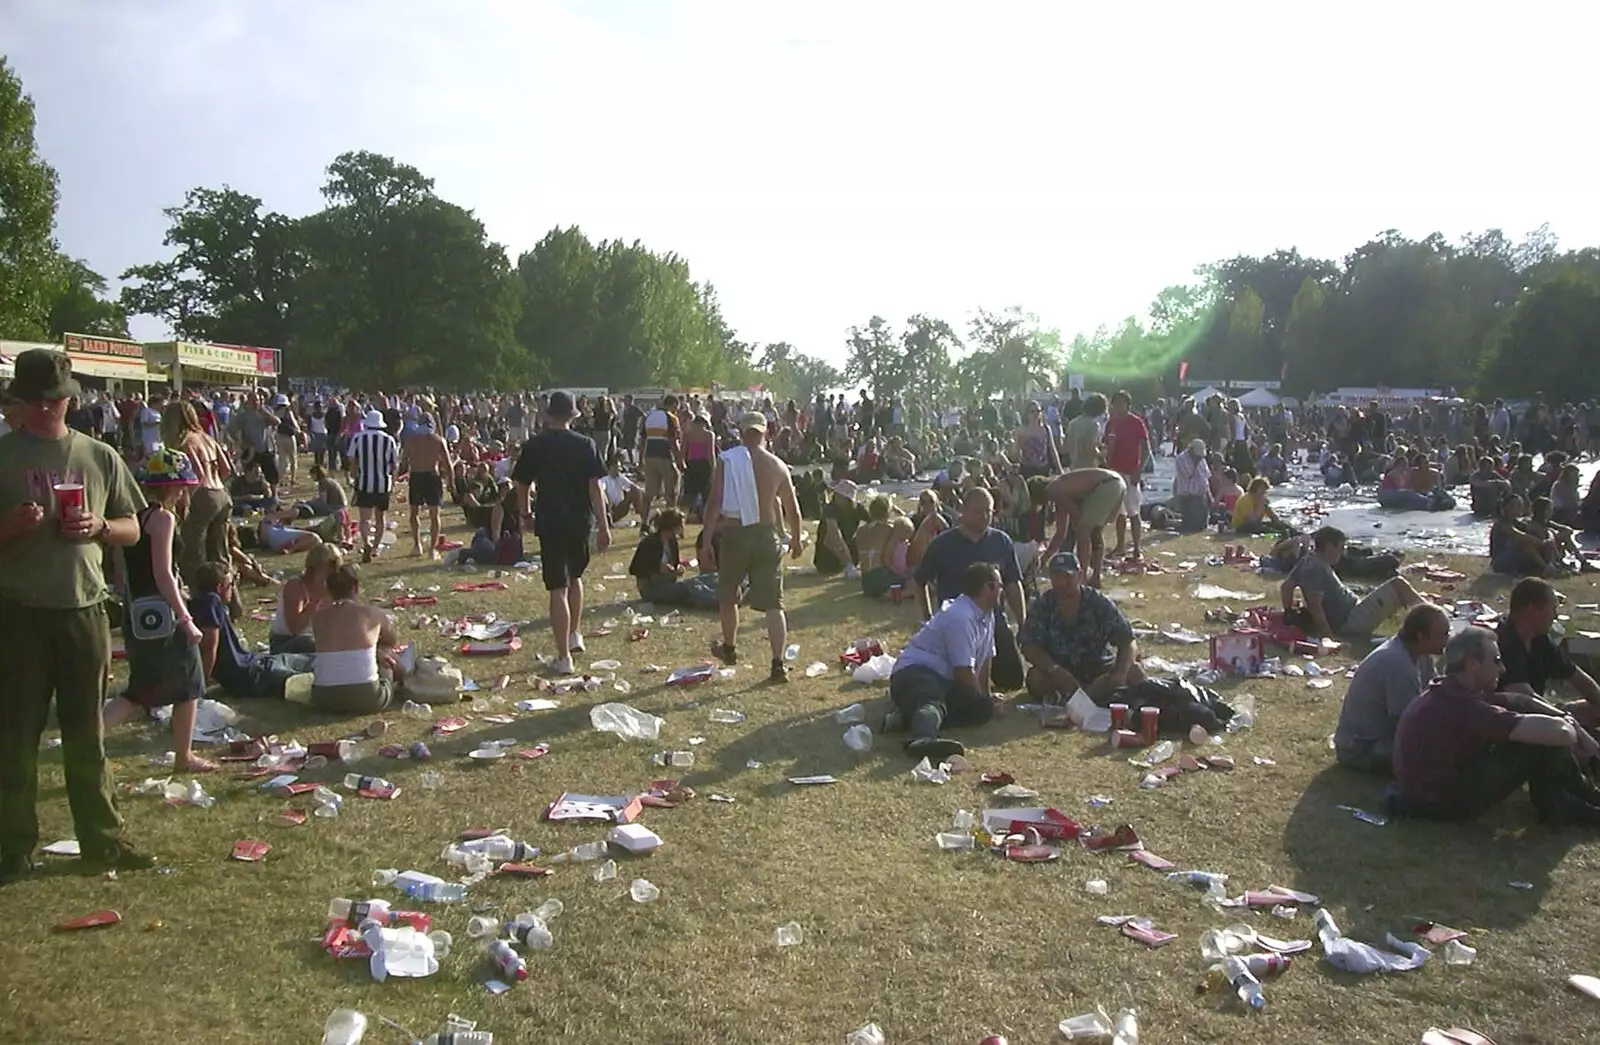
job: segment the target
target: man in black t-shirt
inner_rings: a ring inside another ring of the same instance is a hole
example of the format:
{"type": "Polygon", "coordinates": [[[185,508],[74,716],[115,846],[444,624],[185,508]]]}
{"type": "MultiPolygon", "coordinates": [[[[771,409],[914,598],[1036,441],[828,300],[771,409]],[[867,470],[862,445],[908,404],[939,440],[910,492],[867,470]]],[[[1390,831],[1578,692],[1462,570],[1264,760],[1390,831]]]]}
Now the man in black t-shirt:
{"type": "Polygon", "coordinates": [[[1515,691],[1543,699],[1551,682],[1564,682],[1584,700],[1587,706],[1573,709],[1583,724],[1591,726],[1600,721],[1600,687],[1590,675],[1574,664],[1566,652],[1551,639],[1548,633],[1559,608],[1554,588],[1545,579],[1525,577],[1512,589],[1508,614],[1500,623],[1496,632],[1502,664],[1502,675],[1498,687],[1499,691],[1515,691]]]}
{"type": "Polygon", "coordinates": [[[524,444],[512,472],[524,532],[532,531],[539,540],[543,580],[550,597],[550,619],[557,650],[550,668],[559,675],[572,673],[571,653],[584,648],[581,632],[583,600],[582,576],[589,561],[591,532],[598,551],[604,552],[610,544],[609,520],[600,480],[607,474],[591,438],[569,430],[576,409],[571,396],[563,391],[550,394],[542,429],[524,444]],[[529,502],[530,486],[537,491],[536,509],[529,502]]]}

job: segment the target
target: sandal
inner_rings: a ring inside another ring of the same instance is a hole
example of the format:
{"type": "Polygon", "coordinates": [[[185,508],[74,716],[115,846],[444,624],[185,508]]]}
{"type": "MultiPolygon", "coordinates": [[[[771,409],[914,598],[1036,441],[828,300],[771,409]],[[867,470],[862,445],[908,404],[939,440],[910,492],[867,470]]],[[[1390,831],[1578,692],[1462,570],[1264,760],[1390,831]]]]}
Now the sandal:
{"type": "Polygon", "coordinates": [[[174,768],[177,772],[194,773],[207,773],[217,771],[219,766],[215,763],[203,758],[191,755],[188,759],[180,762],[175,761],[174,768]]]}

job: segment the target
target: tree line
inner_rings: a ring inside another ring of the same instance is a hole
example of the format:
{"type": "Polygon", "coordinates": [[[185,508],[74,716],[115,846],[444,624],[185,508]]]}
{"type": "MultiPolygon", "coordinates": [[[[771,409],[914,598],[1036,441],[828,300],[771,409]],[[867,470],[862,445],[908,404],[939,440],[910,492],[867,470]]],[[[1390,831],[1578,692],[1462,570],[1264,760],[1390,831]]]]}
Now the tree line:
{"type": "Polygon", "coordinates": [[[576,227],[555,229],[513,262],[471,211],[438,197],[432,178],[392,158],[364,151],[341,154],[326,168],[322,210],[298,218],[268,211],[260,199],[229,187],[192,189],[167,215],[166,258],[128,268],[116,299],[99,273],[60,251],[53,237],[57,180],[34,146],[34,109],[10,67],[0,58],[0,338],[56,340],[65,331],[126,336],[128,315],[156,316],[180,338],[281,347],[286,371],[361,387],[525,388],[541,385],[765,387],[779,398],[803,399],[847,384],[933,403],[1060,388],[1070,370],[1100,385],[1127,385],[1141,398],[1178,393],[1180,380],[1282,380],[1287,393],[1302,394],[1347,385],[1454,388],[1461,393],[1519,396],[1540,390],[1565,399],[1600,393],[1600,371],[1588,364],[1600,342],[1600,250],[1560,251],[1547,228],[1514,242],[1496,229],[1450,242],[1438,233],[1416,241],[1389,230],[1338,261],[1307,257],[1292,249],[1202,265],[1191,283],[1165,288],[1142,315],[1066,341],[1022,309],[980,310],[960,324],[920,313],[897,325],[877,315],[845,332],[843,367],[784,342],[756,344],[741,340],[725,319],[714,285],[694,278],[686,258],[621,240],[594,242],[576,227]]]}

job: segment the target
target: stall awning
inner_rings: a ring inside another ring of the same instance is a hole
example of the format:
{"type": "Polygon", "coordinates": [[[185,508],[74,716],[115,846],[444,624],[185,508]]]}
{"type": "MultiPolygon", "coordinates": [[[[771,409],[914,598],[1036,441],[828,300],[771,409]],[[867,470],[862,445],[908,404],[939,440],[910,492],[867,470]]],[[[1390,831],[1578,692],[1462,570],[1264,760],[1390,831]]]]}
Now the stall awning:
{"type": "Polygon", "coordinates": [[[71,359],[73,372],[83,376],[143,383],[152,380],[165,380],[159,376],[153,378],[146,363],[143,343],[113,337],[67,333],[62,336],[61,350],[71,359]]]}
{"type": "Polygon", "coordinates": [[[13,358],[4,355],[0,355],[0,378],[10,378],[14,376],[14,362],[13,358]]]}
{"type": "Polygon", "coordinates": [[[146,357],[152,364],[169,367],[175,364],[182,367],[186,378],[193,380],[208,380],[204,375],[218,375],[227,380],[234,380],[240,377],[255,377],[258,372],[258,361],[255,352],[221,345],[182,342],[151,343],[144,346],[146,357]]]}

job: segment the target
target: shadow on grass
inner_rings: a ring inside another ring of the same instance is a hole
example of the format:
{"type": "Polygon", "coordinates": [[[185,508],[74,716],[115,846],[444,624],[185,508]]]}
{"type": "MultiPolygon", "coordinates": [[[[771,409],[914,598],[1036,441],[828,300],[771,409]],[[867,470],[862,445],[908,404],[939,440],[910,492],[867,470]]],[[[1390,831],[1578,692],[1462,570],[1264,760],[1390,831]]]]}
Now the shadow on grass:
{"type": "Polygon", "coordinates": [[[1538,913],[1552,873],[1572,847],[1593,834],[1577,830],[1539,827],[1526,795],[1518,793],[1482,820],[1461,825],[1393,819],[1381,827],[1362,822],[1337,806],[1346,805],[1383,815],[1384,781],[1335,765],[1312,778],[1291,814],[1284,834],[1284,850],[1298,870],[1293,886],[1320,896],[1322,904],[1360,924],[1341,927],[1358,938],[1381,941],[1384,930],[1397,932],[1416,919],[1434,920],[1460,928],[1475,926],[1504,929],[1521,926],[1538,913]],[[1531,884],[1532,888],[1517,888],[1512,882],[1531,884]]]}

